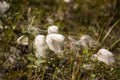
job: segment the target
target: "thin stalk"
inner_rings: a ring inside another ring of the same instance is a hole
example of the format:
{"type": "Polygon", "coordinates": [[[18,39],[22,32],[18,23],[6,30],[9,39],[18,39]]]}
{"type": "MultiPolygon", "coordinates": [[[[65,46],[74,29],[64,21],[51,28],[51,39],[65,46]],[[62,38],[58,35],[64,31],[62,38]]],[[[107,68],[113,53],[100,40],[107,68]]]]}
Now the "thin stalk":
{"type": "Polygon", "coordinates": [[[108,31],[104,37],[101,42],[102,45],[103,43],[106,39],[110,33],[113,29],[115,27],[117,27],[115,26],[119,23],[120,19],[115,23],[113,25],[108,31]]]}
{"type": "Polygon", "coordinates": [[[47,66],[44,66],[42,74],[42,79],[40,80],[44,80],[44,79],[46,68],[45,67],[47,66]]]}
{"type": "MultiPolygon", "coordinates": [[[[112,21],[113,20],[116,13],[110,18],[110,21],[109,19],[108,24],[103,26],[102,31],[101,31],[97,41],[99,42],[100,40],[101,39],[106,27],[110,26],[109,25],[112,21]]],[[[99,22],[97,25],[99,26],[99,22]]]]}
{"type": "Polygon", "coordinates": [[[105,31],[105,26],[103,26],[102,31],[101,31],[97,41],[99,42],[102,36],[104,31],[105,31]]]}
{"type": "Polygon", "coordinates": [[[113,43],[110,47],[111,50],[116,44],[120,42],[120,39],[119,39],[113,43]]]}

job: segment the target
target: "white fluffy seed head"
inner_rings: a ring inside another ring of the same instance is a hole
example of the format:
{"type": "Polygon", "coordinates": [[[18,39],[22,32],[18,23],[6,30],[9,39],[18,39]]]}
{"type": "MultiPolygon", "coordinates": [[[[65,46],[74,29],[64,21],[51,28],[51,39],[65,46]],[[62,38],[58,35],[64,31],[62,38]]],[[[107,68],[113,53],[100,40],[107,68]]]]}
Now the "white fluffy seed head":
{"type": "Polygon", "coordinates": [[[48,31],[49,35],[51,33],[58,33],[59,28],[57,26],[53,25],[54,26],[49,26],[48,31]]]}
{"type": "Polygon", "coordinates": [[[42,44],[40,45],[44,44],[45,40],[45,36],[43,35],[37,35],[35,38],[35,40],[37,44],[42,44]]]}
{"type": "Polygon", "coordinates": [[[59,34],[48,34],[46,38],[46,41],[48,45],[49,49],[57,54],[61,53],[63,50],[65,38],[63,35],[59,34]]]}
{"type": "Polygon", "coordinates": [[[88,35],[83,35],[80,39],[80,40],[75,43],[86,48],[89,48],[99,46],[99,43],[93,39],[93,38],[88,35]]]}
{"type": "Polygon", "coordinates": [[[80,38],[81,40],[81,44],[85,47],[91,47],[95,41],[96,40],[94,40],[88,35],[84,35],[80,38]],[[91,45],[90,46],[90,44],[91,44],[91,45]]]}
{"type": "Polygon", "coordinates": [[[99,61],[103,62],[108,65],[113,65],[115,62],[114,56],[112,52],[111,52],[106,49],[100,49],[97,54],[94,55],[94,57],[96,57],[99,61]]]}
{"type": "Polygon", "coordinates": [[[24,35],[20,36],[17,40],[17,44],[19,45],[19,44],[27,46],[28,44],[28,37],[24,35]]]}
{"type": "Polygon", "coordinates": [[[5,12],[5,11],[9,9],[10,5],[10,4],[5,1],[1,2],[0,3],[0,12],[1,14],[5,12]]]}
{"type": "Polygon", "coordinates": [[[115,56],[111,53],[113,52],[107,51],[109,50],[102,48],[104,49],[100,49],[97,54],[100,55],[109,56],[107,57],[112,57],[115,56]]]}
{"type": "Polygon", "coordinates": [[[35,37],[34,45],[35,49],[35,55],[37,58],[41,57],[45,58],[46,57],[46,53],[47,45],[45,41],[45,36],[43,35],[39,35],[35,37]]]}

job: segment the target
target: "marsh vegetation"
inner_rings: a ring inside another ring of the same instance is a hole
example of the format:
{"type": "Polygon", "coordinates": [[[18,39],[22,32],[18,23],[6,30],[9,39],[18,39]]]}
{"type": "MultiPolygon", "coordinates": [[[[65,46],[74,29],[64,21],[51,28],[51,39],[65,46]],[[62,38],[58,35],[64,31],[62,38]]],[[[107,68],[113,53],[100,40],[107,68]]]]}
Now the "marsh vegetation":
{"type": "Polygon", "coordinates": [[[120,0],[5,0],[9,4],[4,3],[5,7],[4,8],[2,4],[3,0],[1,0],[0,7],[0,80],[119,80],[120,78],[120,6],[120,0]],[[47,36],[48,32],[47,31],[48,27],[54,25],[59,26],[59,33],[65,36],[65,42],[62,56],[56,54],[52,51],[50,49],[46,49],[47,54],[47,58],[36,58],[34,44],[34,40],[37,35],[43,35],[47,36]],[[102,48],[107,49],[110,55],[114,55],[115,63],[113,59],[112,65],[108,65],[101,61],[97,60],[92,60],[92,55],[96,54],[102,48]],[[89,35],[89,40],[85,41],[87,42],[81,41],[85,39],[81,37],[85,35],[89,35]]]}

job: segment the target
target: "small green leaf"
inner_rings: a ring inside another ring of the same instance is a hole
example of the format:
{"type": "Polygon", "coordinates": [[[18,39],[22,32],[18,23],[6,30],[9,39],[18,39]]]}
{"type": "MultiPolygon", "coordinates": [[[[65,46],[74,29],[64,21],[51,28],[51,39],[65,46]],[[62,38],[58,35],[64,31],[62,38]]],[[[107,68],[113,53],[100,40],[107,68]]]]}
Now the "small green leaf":
{"type": "Polygon", "coordinates": [[[27,57],[27,59],[29,59],[31,61],[35,61],[35,58],[33,57],[27,57]]]}
{"type": "Polygon", "coordinates": [[[48,61],[45,60],[37,60],[36,59],[35,64],[39,66],[39,65],[48,61]]]}
{"type": "Polygon", "coordinates": [[[26,66],[29,68],[32,68],[36,66],[34,64],[30,64],[26,66]]]}
{"type": "Polygon", "coordinates": [[[36,59],[34,55],[32,54],[28,54],[27,56],[27,60],[28,59],[31,61],[35,61],[36,59]]]}
{"type": "Polygon", "coordinates": [[[87,54],[88,53],[88,49],[86,47],[83,51],[83,54],[87,54]]]}

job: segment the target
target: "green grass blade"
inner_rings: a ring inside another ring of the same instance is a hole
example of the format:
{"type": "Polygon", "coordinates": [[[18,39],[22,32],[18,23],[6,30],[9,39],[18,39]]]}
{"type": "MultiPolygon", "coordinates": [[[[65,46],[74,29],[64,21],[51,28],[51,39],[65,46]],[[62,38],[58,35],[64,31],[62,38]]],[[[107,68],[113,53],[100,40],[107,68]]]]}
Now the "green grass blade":
{"type": "Polygon", "coordinates": [[[119,39],[113,43],[110,47],[111,50],[116,44],[120,42],[120,39],[119,39]]]}
{"type": "MultiPolygon", "coordinates": [[[[107,25],[104,25],[101,31],[97,40],[99,43],[101,39],[104,32],[106,28],[106,26],[107,28],[109,24],[113,21],[114,17],[116,14],[116,12],[109,20],[107,25]]],[[[99,26],[99,22],[97,25],[99,26]]]]}
{"type": "Polygon", "coordinates": [[[97,40],[99,42],[105,29],[105,26],[103,26],[102,31],[101,31],[97,40]]]}
{"type": "Polygon", "coordinates": [[[119,22],[120,20],[117,21],[117,22],[113,24],[113,25],[108,31],[102,40],[101,44],[105,41],[108,36],[113,29],[119,22]]]}

